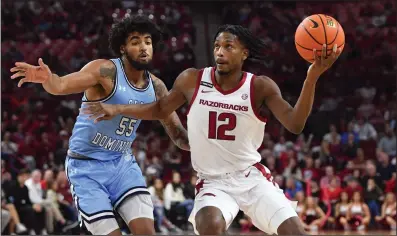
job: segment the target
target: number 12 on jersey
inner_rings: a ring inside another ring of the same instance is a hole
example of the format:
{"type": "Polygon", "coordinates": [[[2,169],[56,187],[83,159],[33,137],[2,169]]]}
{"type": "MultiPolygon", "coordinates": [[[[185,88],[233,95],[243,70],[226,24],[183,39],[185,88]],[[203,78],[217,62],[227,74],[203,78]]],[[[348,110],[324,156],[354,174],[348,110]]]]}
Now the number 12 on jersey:
{"type": "Polygon", "coordinates": [[[234,141],[235,139],[235,135],[230,135],[226,134],[226,131],[231,131],[235,129],[236,127],[236,121],[237,123],[236,115],[232,113],[223,112],[218,115],[218,112],[213,111],[209,111],[209,123],[208,138],[211,139],[234,141]],[[223,122],[227,121],[228,122],[218,126],[218,121],[223,121],[223,122]]]}

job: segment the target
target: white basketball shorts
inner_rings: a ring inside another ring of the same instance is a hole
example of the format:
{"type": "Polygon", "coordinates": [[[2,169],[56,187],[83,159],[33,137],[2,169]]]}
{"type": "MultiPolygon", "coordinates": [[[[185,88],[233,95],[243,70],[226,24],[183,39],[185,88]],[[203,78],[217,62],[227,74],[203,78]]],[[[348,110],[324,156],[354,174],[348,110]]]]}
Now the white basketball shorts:
{"type": "Polygon", "coordinates": [[[268,169],[261,164],[257,163],[244,170],[215,177],[200,175],[196,186],[196,195],[194,207],[189,219],[193,226],[196,234],[198,234],[195,222],[195,217],[198,211],[203,208],[209,206],[213,206],[220,209],[226,222],[226,227],[228,228],[240,210],[241,210],[251,218],[254,225],[267,234],[277,234],[277,230],[281,223],[288,219],[297,215],[296,210],[297,202],[293,202],[287,199],[283,192],[273,180],[268,169]]]}

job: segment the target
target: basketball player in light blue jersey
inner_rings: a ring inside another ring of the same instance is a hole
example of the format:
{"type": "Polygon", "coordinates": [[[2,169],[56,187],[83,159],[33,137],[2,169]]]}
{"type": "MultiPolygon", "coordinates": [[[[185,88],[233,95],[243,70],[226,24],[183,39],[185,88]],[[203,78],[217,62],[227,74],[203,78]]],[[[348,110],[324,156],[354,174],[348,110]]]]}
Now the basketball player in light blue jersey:
{"type": "MultiPolygon", "coordinates": [[[[127,224],[134,235],[150,235],[155,233],[153,219],[153,205],[142,173],[132,153],[131,145],[136,136],[136,131],[141,121],[133,117],[119,115],[105,122],[95,123],[87,115],[79,114],[73,130],[65,166],[75,203],[79,212],[80,220],[93,235],[122,235],[113,212],[117,211],[127,224]]],[[[18,84],[19,88],[25,82],[41,83],[46,92],[55,95],[64,95],[85,92],[82,101],[87,102],[99,101],[110,104],[140,104],[151,103],[168,94],[168,90],[162,81],[148,72],[151,65],[153,46],[160,40],[161,34],[157,26],[144,16],[131,16],[124,19],[112,27],[109,38],[110,47],[120,58],[108,60],[100,59],[91,61],[79,71],[62,77],[52,73],[48,66],[39,58],[39,66],[35,66],[22,62],[17,62],[11,70],[14,74],[11,79],[22,77],[18,84]]],[[[187,134],[175,111],[161,122],[174,143],[182,149],[189,150],[187,134]]]]}

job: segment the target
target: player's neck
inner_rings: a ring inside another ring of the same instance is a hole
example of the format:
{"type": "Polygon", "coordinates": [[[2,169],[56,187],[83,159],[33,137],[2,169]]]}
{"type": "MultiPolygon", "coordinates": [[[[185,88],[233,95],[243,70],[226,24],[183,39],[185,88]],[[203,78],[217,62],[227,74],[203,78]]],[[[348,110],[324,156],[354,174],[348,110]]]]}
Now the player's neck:
{"type": "Polygon", "coordinates": [[[243,76],[243,72],[240,70],[236,70],[238,71],[227,73],[229,74],[219,74],[218,71],[215,71],[215,79],[217,83],[222,89],[227,90],[235,88],[240,82],[243,76]]]}
{"type": "Polygon", "coordinates": [[[135,86],[138,87],[142,87],[139,85],[142,85],[146,83],[144,76],[144,70],[138,70],[133,67],[125,58],[122,58],[123,67],[128,80],[135,86]]]}

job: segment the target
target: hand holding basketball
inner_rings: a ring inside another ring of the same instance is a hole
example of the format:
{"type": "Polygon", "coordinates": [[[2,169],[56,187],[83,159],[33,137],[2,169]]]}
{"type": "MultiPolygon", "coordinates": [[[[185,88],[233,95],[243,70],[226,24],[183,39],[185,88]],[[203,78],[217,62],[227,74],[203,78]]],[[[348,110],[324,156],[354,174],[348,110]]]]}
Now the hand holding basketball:
{"type": "Polygon", "coordinates": [[[14,78],[22,77],[18,84],[18,87],[21,87],[23,83],[27,82],[38,83],[44,83],[50,79],[52,75],[52,73],[48,66],[42,61],[41,57],[38,61],[39,66],[34,66],[24,62],[16,62],[14,67],[9,70],[12,72],[17,72],[11,76],[11,79],[16,79],[14,78]]]}
{"type": "Polygon", "coordinates": [[[338,44],[334,44],[331,55],[327,57],[327,47],[324,43],[322,50],[321,51],[321,56],[318,56],[317,50],[313,48],[313,53],[314,63],[311,64],[308,70],[308,76],[312,77],[317,78],[323,73],[330,68],[337,59],[341,53],[340,49],[337,49],[338,44]]]}

